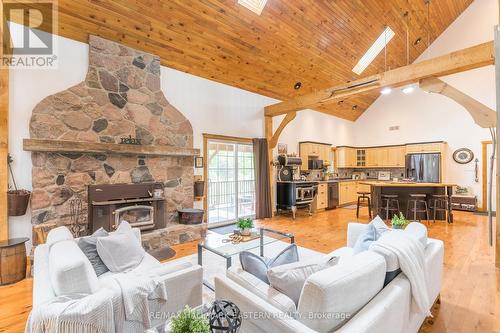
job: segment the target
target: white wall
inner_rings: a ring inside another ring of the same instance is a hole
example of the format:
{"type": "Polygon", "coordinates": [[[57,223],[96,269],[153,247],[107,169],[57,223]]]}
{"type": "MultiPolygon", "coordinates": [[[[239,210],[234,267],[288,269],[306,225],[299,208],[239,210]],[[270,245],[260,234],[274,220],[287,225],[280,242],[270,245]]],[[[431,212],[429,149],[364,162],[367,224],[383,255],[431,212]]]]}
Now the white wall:
{"type": "MultiPolygon", "coordinates": [[[[408,142],[445,140],[450,147],[447,162],[447,180],[462,185],[471,187],[481,201],[481,178],[479,183],[474,182],[474,162],[461,166],[452,160],[451,154],[454,150],[464,147],[471,149],[482,164],[481,141],[490,140],[489,131],[476,125],[463,107],[445,96],[426,93],[418,89],[408,96],[395,89],[390,95],[382,96],[354,123],[354,143],[358,145],[375,145],[394,144],[408,142]],[[389,126],[400,125],[400,131],[389,131],[389,126]]],[[[498,2],[494,0],[476,0],[431,46],[417,61],[434,57],[492,40],[494,36],[494,27],[498,19],[498,2]]],[[[494,110],[496,106],[495,97],[495,75],[493,66],[490,66],[441,78],[494,110]]]]}

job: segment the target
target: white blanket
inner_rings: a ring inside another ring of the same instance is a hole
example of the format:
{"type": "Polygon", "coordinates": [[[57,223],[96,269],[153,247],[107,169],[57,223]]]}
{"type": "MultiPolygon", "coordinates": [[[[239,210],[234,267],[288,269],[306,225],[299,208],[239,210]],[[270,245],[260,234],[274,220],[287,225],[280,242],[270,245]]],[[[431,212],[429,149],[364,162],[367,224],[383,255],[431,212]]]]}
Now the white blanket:
{"type": "Polygon", "coordinates": [[[114,295],[111,291],[102,289],[91,295],[86,295],[78,294],[66,296],[59,296],[54,298],[47,303],[38,305],[31,313],[27,323],[26,332],[35,333],[115,333],[113,306],[113,299],[114,295]]]}
{"type": "Polygon", "coordinates": [[[167,294],[164,277],[161,277],[161,270],[152,270],[148,273],[135,273],[117,274],[101,282],[101,288],[93,294],[89,295],[80,294],[56,297],[48,302],[37,306],[32,312],[25,332],[34,333],[131,333],[138,331],[143,331],[151,327],[151,315],[149,307],[149,300],[157,300],[160,304],[159,309],[166,308],[167,294]],[[133,325],[126,325],[124,321],[137,323],[133,325]]]}
{"type": "Polygon", "coordinates": [[[423,245],[417,239],[398,230],[393,231],[385,234],[370,246],[370,250],[378,251],[376,249],[391,251],[397,256],[401,270],[407,277],[411,286],[412,297],[418,311],[428,316],[431,316],[430,309],[432,305],[429,299],[426,279],[425,266],[425,250],[423,245]]]}
{"type": "Polygon", "coordinates": [[[142,323],[146,329],[151,327],[151,313],[149,307],[149,300],[156,300],[166,305],[167,297],[167,293],[165,284],[161,277],[154,272],[154,270],[148,273],[123,273],[114,275],[113,278],[118,284],[121,290],[123,304],[125,315],[125,319],[128,321],[137,321],[142,323]]]}

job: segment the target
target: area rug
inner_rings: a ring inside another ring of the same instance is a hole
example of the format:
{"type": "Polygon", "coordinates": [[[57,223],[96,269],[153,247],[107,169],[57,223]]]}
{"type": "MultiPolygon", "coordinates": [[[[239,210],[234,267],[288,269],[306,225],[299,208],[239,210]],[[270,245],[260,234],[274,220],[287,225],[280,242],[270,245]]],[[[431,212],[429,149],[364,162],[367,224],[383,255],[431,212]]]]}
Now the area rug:
{"type": "MultiPolygon", "coordinates": [[[[206,280],[213,285],[215,276],[225,276],[226,268],[226,261],[224,258],[204,249],[203,254],[203,270],[204,280],[206,280]]],[[[266,245],[264,249],[264,255],[268,257],[273,257],[280,253],[285,248],[291,244],[289,242],[277,241],[276,242],[266,245]]],[[[300,260],[307,260],[317,258],[324,254],[302,247],[298,247],[299,256],[300,260]]],[[[203,299],[204,303],[209,303],[213,302],[215,294],[209,288],[203,287],[203,299]]],[[[175,263],[189,262],[193,264],[197,264],[197,254],[195,254],[171,261],[169,262],[175,263]]],[[[232,257],[232,266],[241,267],[238,254],[232,257]]],[[[259,248],[249,250],[255,254],[259,254],[259,248]]]]}

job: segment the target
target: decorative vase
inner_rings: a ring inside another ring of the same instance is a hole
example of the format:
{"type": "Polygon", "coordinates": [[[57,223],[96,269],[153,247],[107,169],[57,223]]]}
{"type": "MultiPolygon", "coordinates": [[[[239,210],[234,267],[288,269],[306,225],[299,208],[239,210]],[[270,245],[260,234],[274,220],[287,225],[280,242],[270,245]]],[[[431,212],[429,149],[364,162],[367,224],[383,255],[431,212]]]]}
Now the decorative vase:
{"type": "Polygon", "coordinates": [[[8,216],[22,216],[26,214],[26,212],[30,198],[31,192],[26,190],[12,190],[7,192],[8,200],[8,216]]]}
{"type": "Polygon", "coordinates": [[[250,236],[251,232],[251,229],[249,228],[244,228],[246,229],[241,229],[240,231],[240,235],[245,236],[250,236]]]}

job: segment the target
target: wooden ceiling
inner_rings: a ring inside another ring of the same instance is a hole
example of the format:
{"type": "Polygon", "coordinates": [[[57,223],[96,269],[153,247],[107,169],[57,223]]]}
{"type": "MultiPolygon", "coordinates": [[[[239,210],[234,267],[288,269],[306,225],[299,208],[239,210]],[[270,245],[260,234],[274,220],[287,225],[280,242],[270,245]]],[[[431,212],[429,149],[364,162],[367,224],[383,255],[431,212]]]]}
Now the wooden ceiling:
{"type": "MultiPolygon", "coordinates": [[[[406,21],[409,25],[410,41],[410,62],[416,59],[427,47],[427,28],[429,27],[431,41],[438,37],[474,0],[432,0],[430,6],[430,24],[427,24],[427,9],[423,0],[269,0],[260,17],[238,4],[236,0],[172,0],[168,1],[142,0],[59,0],[59,35],[86,42],[90,33],[159,55],[163,65],[209,79],[278,99],[283,100],[359,78],[351,69],[388,24],[397,34],[388,46],[387,69],[407,65],[406,48],[406,21]],[[294,84],[299,81],[303,84],[299,90],[294,90],[294,84]],[[409,12],[408,19],[404,17],[404,12],[409,12]],[[418,37],[422,41],[415,46],[418,37]]],[[[349,120],[356,120],[378,96],[379,92],[371,92],[349,98],[317,110],[349,120]]],[[[380,55],[361,76],[366,76],[384,71],[384,56],[380,55]]]]}

